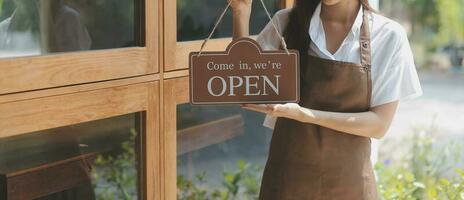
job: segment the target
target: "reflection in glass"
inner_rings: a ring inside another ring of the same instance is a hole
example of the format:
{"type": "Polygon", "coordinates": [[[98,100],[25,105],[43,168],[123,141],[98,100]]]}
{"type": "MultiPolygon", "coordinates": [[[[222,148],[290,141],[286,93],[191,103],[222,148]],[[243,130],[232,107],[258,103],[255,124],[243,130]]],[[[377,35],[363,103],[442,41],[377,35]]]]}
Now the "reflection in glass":
{"type": "Polygon", "coordinates": [[[6,0],[0,2],[0,58],[34,55],[40,55],[49,53],[114,48],[139,45],[136,40],[135,36],[137,31],[135,20],[135,11],[138,7],[138,1],[134,0],[119,1],[115,0],[84,1],[80,0],[6,0]]]}
{"type": "Polygon", "coordinates": [[[271,136],[271,130],[261,126],[265,116],[259,113],[241,109],[238,105],[204,106],[193,106],[189,104],[182,104],[177,106],[177,175],[178,199],[256,199],[259,191],[262,172],[268,152],[268,147],[271,136]]]}
{"type": "MultiPolygon", "coordinates": [[[[177,0],[177,41],[184,41],[205,39],[208,35],[215,23],[218,17],[227,4],[227,1],[207,0],[199,0],[195,1],[189,0],[177,0]]],[[[250,34],[254,35],[259,33],[269,21],[268,17],[262,7],[260,1],[253,1],[250,23],[250,34]]],[[[230,8],[213,35],[213,38],[231,37],[232,33],[232,16],[230,8]]],[[[271,14],[276,12],[279,8],[279,0],[263,0],[271,14]]]]}
{"type": "Polygon", "coordinates": [[[71,200],[116,199],[132,200],[140,198],[139,194],[141,145],[143,133],[140,132],[140,113],[136,113],[69,126],[0,139],[0,175],[10,177],[6,179],[0,179],[0,191],[4,191],[9,199],[71,200]]]}

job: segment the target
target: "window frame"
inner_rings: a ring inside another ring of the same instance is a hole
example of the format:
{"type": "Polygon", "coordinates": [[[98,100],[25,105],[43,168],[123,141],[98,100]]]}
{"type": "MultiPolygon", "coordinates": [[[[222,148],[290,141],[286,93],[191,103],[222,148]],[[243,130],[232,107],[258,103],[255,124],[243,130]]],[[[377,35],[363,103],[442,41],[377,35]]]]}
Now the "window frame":
{"type": "Polygon", "coordinates": [[[177,199],[177,156],[189,152],[211,145],[220,143],[238,136],[244,134],[243,130],[245,125],[241,115],[233,115],[210,121],[189,127],[181,130],[177,129],[177,106],[180,104],[189,103],[189,77],[184,75],[184,76],[164,80],[164,86],[163,101],[165,102],[163,108],[163,118],[169,120],[164,120],[164,130],[161,135],[164,148],[163,161],[164,159],[165,195],[164,199],[177,199]],[[208,138],[208,140],[198,140],[192,141],[191,138],[208,138]]]}
{"type": "Polygon", "coordinates": [[[163,192],[162,155],[160,132],[162,132],[161,117],[163,73],[159,66],[163,64],[163,14],[162,5],[166,0],[143,0],[140,7],[145,13],[140,22],[146,26],[134,34],[145,35],[141,40],[145,42],[145,47],[132,47],[53,54],[36,56],[0,59],[0,120],[0,137],[6,137],[96,120],[136,112],[142,112],[140,127],[144,130],[143,152],[140,188],[141,199],[160,200],[163,192]]]}
{"type": "MultiPolygon", "coordinates": [[[[158,195],[161,189],[160,176],[160,144],[159,135],[160,131],[159,127],[160,119],[159,115],[160,101],[160,95],[159,80],[152,80],[157,77],[150,77],[149,81],[145,82],[140,78],[133,78],[133,80],[117,81],[112,83],[112,87],[107,88],[106,85],[97,86],[93,84],[79,86],[80,92],[73,92],[69,89],[69,93],[57,95],[52,95],[54,91],[48,91],[44,97],[22,100],[18,100],[14,98],[0,99],[0,119],[0,138],[26,134],[32,132],[65,126],[107,118],[137,112],[142,112],[141,120],[139,125],[145,134],[142,146],[143,157],[141,159],[142,167],[140,172],[141,180],[140,185],[141,199],[160,199],[158,195]]],[[[58,88],[56,92],[61,92],[58,88]]]]}
{"type": "Polygon", "coordinates": [[[98,50],[81,51],[65,53],[55,53],[47,55],[30,56],[13,58],[4,58],[0,59],[0,95],[51,88],[87,83],[97,82],[145,75],[159,72],[158,60],[159,48],[158,6],[159,0],[142,0],[140,4],[142,4],[134,9],[143,11],[142,19],[137,19],[140,23],[146,26],[139,31],[135,35],[143,35],[143,31],[146,38],[140,38],[146,45],[143,47],[133,47],[98,50]]]}
{"type": "MultiPolygon", "coordinates": [[[[163,165],[162,172],[161,171],[163,188],[161,196],[162,199],[177,199],[177,155],[185,150],[181,147],[177,147],[177,118],[177,104],[189,103],[189,83],[188,78],[189,74],[188,67],[188,54],[193,51],[199,51],[203,40],[182,41],[180,42],[177,41],[177,24],[176,1],[164,1],[163,7],[164,19],[164,25],[163,32],[164,38],[163,53],[162,57],[164,61],[162,72],[163,76],[163,94],[162,122],[163,126],[161,135],[161,146],[163,151],[161,157],[163,165]]],[[[205,47],[204,51],[211,51],[224,50],[231,41],[232,37],[211,39],[205,47]]],[[[279,8],[287,8],[293,5],[294,0],[279,0],[279,8]]],[[[192,131],[191,133],[197,133],[192,131]]]]}

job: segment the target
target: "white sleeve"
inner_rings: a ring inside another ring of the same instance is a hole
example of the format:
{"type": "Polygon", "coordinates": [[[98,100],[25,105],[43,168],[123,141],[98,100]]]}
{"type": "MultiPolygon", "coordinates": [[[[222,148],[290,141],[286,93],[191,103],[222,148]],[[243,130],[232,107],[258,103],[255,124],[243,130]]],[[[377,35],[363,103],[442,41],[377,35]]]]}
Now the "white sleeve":
{"type": "MultiPolygon", "coordinates": [[[[263,29],[259,34],[256,39],[256,40],[263,50],[275,50],[279,49],[280,45],[280,37],[279,35],[274,28],[271,22],[269,22],[263,29]]],[[[287,22],[288,21],[288,17],[289,9],[279,10],[272,18],[272,20],[276,25],[278,30],[282,35],[284,30],[283,28],[287,22]]],[[[266,115],[265,120],[264,118],[263,126],[273,129],[275,125],[277,118],[269,115],[266,115]]]]}
{"type": "MultiPolygon", "coordinates": [[[[261,31],[258,35],[256,39],[256,40],[263,50],[275,50],[279,49],[281,40],[279,35],[274,28],[271,22],[268,22],[267,24],[261,31]]],[[[288,20],[289,9],[284,9],[275,13],[275,14],[272,18],[272,20],[276,26],[278,31],[282,34],[283,34],[284,28],[288,20]]]]}
{"type": "Polygon", "coordinates": [[[277,117],[274,117],[270,115],[266,115],[265,120],[264,118],[263,126],[268,127],[266,128],[274,129],[276,121],[277,121],[277,117]]]}
{"type": "Polygon", "coordinates": [[[391,50],[395,51],[391,55],[391,57],[385,66],[372,66],[375,67],[380,67],[386,69],[375,78],[375,82],[373,86],[373,96],[371,104],[372,107],[396,101],[411,99],[422,95],[422,91],[414,62],[413,54],[405,30],[401,28],[399,32],[399,39],[397,45],[391,50]]]}

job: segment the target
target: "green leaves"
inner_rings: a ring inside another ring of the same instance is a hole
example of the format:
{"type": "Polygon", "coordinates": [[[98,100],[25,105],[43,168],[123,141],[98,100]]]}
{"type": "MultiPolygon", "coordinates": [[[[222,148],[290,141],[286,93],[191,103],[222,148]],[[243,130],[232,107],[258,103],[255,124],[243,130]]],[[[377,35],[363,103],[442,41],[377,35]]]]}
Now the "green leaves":
{"type": "Polygon", "coordinates": [[[437,135],[435,129],[431,128],[430,130],[418,130],[409,137],[401,140],[395,145],[388,147],[393,150],[402,148],[400,152],[389,151],[384,159],[384,163],[379,163],[375,166],[375,170],[378,177],[378,189],[382,199],[387,200],[405,199],[406,200],[433,200],[437,199],[444,200],[460,200],[464,199],[464,169],[455,169],[460,161],[461,155],[461,147],[454,141],[436,140],[434,135],[437,135]],[[402,156],[393,161],[395,155],[400,155],[402,156]]]}
{"type": "Polygon", "coordinates": [[[381,1],[382,5],[382,11],[390,11],[393,18],[398,18],[402,21],[406,21],[405,25],[410,28],[411,33],[410,38],[414,43],[419,43],[426,46],[427,50],[432,52],[436,49],[444,46],[456,43],[464,42],[464,28],[463,24],[464,16],[464,0],[389,0],[387,1],[381,1]],[[391,10],[399,11],[405,14],[404,16],[400,15],[396,12],[391,12],[391,10]]]}
{"type": "MultiPolygon", "coordinates": [[[[433,127],[429,129],[417,129],[415,133],[406,138],[402,139],[396,144],[383,146],[387,154],[380,159],[384,162],[379,162],[375,167],[377,178],[378,190],[382,200],[464,200],[464,169],[456,168],[457,164],[462,162],[461,147],[457,141],[447,141],[442,138],[438,139],[435,135],[439,135],[433,127]],[[399,150],[402,152],[395,152],[399,150]]],[[[213,186],[208,181],[207,173],[203,173],[194,180],[188,180],[181,176],[178,177],[178,199],[183,200],[248,200],[257,199],[260,187],[261,177],[264,168],[253,166],[242,160],[237,162],[235,170],[222,172],[222,184],[213,186]]]]}
{"type": "Polygon", "coordinates": [[[448,44],[456,42],[464,42],[464,28],[463,21],[464,3],[460,0],[436,0],[436,4],[439,15],[438,14],[439,23],[439,27],[437,35],[437,44],[448,44]]]}
{"type": "Polygon", "coordinates": [[[0,17],[2,14],[3,9],[2,11],[3,4],[3,0],[0,0],[0,17]]]}
{"type": "Polygon", "coordinates": [[[196,180],[187,180],[183,175],[179,175],[177,180],[178,192],[178,199],[182,200],[248,200],[257,199],[259,190],[260,176],[263,170],[259,167],[251,165],[240,159],[237,163],[237,169],[233,171],[227,171],[223,172],[223,179],[221,187],[213,187],[206,182],[206,174],[204,171],[201,176],[196,175],[196,180]]]}
{"type": "Polygon", "coordinates": [[[137,181],[136,156],[134,145],[138,133],[135,129],[131,129],[129,134],[129,139],[121,143],[120,148],[116,149],[116,150],[103,153],[97,156],[94,162],[92,173],[93,180],[97,180],[94,183],[94,187],[96,192],[96,198],[99,200],[105,200],[117,198],[124,200],[130,200],[137,196],[137,181]]]}

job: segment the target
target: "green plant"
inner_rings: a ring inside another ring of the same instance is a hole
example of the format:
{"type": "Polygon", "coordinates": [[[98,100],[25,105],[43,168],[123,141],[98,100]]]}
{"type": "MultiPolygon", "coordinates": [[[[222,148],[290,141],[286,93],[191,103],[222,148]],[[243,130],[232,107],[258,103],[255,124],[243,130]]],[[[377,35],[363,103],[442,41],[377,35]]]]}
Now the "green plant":
{"type": "Polygon", "coordinates": [[[204,172],[196,175],[194,180],[188,180],[182,175],[178,175],[177,182],[178,191],[177,194],[179,200],[206,200],[204,199],[213,200],[247,200],[258,199],[260,176],[261,168],[257,166],[253,166],[241,160],[237,162],[237,170],[223,172],[223,180],[221,186],[217,187],[213,187],[206,182],[206,173],[204,172]]]}
{"type": "Polygon", "coordinates": [[[260,168],[256,166],[254,167],[246,163],[242,160],[237,162],[238,170],[234,172],[224,172],[224,180],[223,184],[226,188],[221,193],[221,199],[226,200],[231,199],[253,199],[257,198],[259,190],[258,186],[259,182],[257,175],[260,168]],[[243,194],[239,197],[240,193],[240,188],[243,188],[243,194]]]}
{"type": "Polygon", "coordinates": [[[0,17],[2,14],[3,9],[2,11],[3,4],[3,0],[0,0],[0,17]]]}
{"type": "Polygon", "coordinates": [[[94,170],[92,170],[93,182],[96,193],[96,198],[102,200],[116,199],[131,200],[137,196],[137,182],[136,157],[137,157],[134,146],[137,134],[136,129],[131,129],[130,138],[122,143],[117,153],[112,152],[105,153],[98,155],[94,162],[94,170]]]}
{"type": "Polygon", "coordinates": [[[186,179],[185,177],[181,175],[177,176],[178,199],[184,200],[188,200],[205,199],[208,194],[208,191],[204,188],[202,186],[205,182],[205,173],[200,173],[202,174],[197,174],[196,177],[197,182],[195,182],[191,180],[186,179]]]}
{"type": "Polygon", "coordinates": [[[457,42],[464,42],[464,27],[463,23],[464,15],[463,13],[464,9],[464,1],[460,0],[435,0],[436,2],[437,9],[439,12],[438,18],[439,24],[439,28],[437,33],[437,37],[435,41],[436,45],[451,44],[457,42]]]}
{"type": "MultiPolygon", "coordinates": [[[[375,165],[375,170],[379,194],[382,200],[464,200],[464,170],[457,168],[458,163],[462,162],[461,157],[461,145],[454,140],[436,142],[437,132],[433,126],[426,129],[422,128],[416,129],[414,134],[389,145],[384,146],[387,153],[381,156],[382,161],[375,165]]],[[[178,176],[178,199],[183,200],[230,200],[241,199],[239,200],[257,199],[260,185],[260,176],[262,172],[262,168],[248,164],[243,161],[239,161],[237,165],[237,170],[223,173],[223,182],[221,186],[213,188],[207,181],[206,174],[204,172],[196,176],[196,180],[188,180],[183,175],[178,176]]]]}
{"type": "Polygon", "coordinates": [[[377,164],[375,168],[376,172],[379,177],[378,186],[378,190],[383,200],[384,199],[400,199],[407,200],[416,199],[413,194],[419,189],[425,188],[424,184],[420,182],[416,181],[414,174],[404,168],[398,168],[388,167],[382,164],[377,164]]]}
{"type": "Polygon", "coordinates": [[[464,26],[462,26],[462,21],[464,18],[464,1],[460,0],[395,0],[391,1],[382,1],[382,4],[388,5],[389,4],[396,4],[399,6],[394,9],[399,9],[400,7],[404,7],[405,14],[408,15],[411,28],[412,40],[418,39],[420,42],[425,44],[432,49],[456,42],[462,42],[464,39],[464,26]]]}
{"type": "Polygon", "coordinates": [[[443,143],[439,144],[434,136],[436,130],[432,127],[428,129],[418,129],[410,136],[388,148],[388,155],[385,155],[384,161],[379,163],[375,166],[375,170],[378,177],[378,189],[381,197],[386,200],[401,199],[407,200],[424,199],[440,199],[455,200],[464,199],[464,178],[463,170],[456,167],[460,161],[461,155],[461,147],[457,142],[452,140],[449,141],[439,140],[443,143]],[[398,154],[403,155],[398,158],[393,157],[398,154]],[[401,149],[397,152],[393,149],[401,149]]]}

